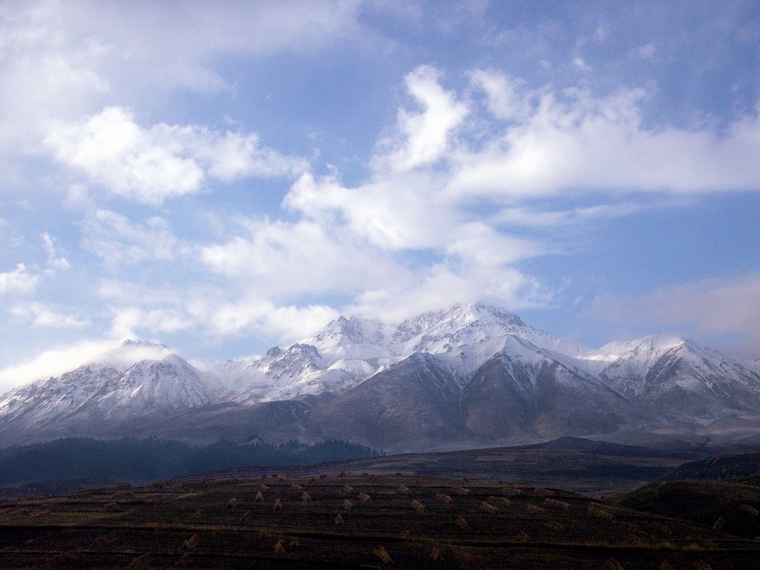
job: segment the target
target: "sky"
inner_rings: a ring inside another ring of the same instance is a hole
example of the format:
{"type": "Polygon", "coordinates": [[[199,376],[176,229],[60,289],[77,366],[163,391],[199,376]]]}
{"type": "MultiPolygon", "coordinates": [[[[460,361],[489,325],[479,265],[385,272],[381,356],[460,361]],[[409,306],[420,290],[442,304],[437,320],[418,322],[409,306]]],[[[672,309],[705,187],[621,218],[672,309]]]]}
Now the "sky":
{"type": "Polygon", "coordinates": [[[253,354],[309,336],[341,313],[391,322],[461,302],[489,302],[515,311],[529,324],[594,346],[653,333],[677,334],[745,358],[760,359],[760,7],[757,1],[584,2],[544,1],[283,0],[254,2],[208,1],[2,1],[0,11],[0,390],[69,370],[128,338],[161,342],[203,365],[253,354]]]}

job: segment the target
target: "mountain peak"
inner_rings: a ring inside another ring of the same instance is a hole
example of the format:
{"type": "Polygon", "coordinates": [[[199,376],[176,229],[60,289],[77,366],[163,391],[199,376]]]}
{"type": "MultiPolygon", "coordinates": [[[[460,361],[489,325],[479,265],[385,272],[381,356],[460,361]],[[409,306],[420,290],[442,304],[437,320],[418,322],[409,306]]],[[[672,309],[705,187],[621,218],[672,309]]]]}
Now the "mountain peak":
{"type": "Polygon", "coordinates": [[[467,304],[455,304],[446,314],[452,316],[470,316],[478,320],[493,320],[516,326],[526,326],[518,315],[502,307],[497,306],[484,303],[469,303],[467,304]]]}

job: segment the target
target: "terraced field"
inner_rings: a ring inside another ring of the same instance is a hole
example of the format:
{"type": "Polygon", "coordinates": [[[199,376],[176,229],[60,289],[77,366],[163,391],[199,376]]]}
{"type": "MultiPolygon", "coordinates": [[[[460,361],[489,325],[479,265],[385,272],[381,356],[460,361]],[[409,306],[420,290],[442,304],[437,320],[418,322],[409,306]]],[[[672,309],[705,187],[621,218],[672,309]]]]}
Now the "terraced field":
{"type": "Polygon", "coordinates": [[[78,492],[64,497],[41,496],[0,503],[0,568],[170,568],[184,567],[245,568],[502,568],[711,569],[756,567],[760,554],[760,543],[678,520],[642,513],[570,492],[470,479],[373,475],[300,477],[271,475],[254,478],[179,481],[140,487],[123,486],[78,492]]]}

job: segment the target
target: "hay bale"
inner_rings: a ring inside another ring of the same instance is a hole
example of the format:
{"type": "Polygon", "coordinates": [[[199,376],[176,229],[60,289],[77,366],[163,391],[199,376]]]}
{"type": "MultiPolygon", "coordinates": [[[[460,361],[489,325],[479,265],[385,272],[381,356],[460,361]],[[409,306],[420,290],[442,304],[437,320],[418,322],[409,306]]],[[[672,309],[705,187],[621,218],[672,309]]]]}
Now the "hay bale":
{"type": "Polygon", "coordinates": [[[609,558],[605,563],[603,567],[602,566],[603,570],[624,570],[624,568],[618,561],[613,558],[609,558]]]}
{"type": "Polygon", "coordinates": [[[513,541],[517,542],[526,543],[531,541],[530,536],[524,532],[519,532],[519,533],[515,535],[512,537],[513,541]]]}
{"type": "Polygon", "coordinates": [[[271,488],[269,486],[263,483],[261,483],[260,486],[259,485],[261,491],[267,491],[271,488]]]}
{"type": "Polygon", "coordinates": [[[290,485],[290,489],[293,491],[302,491],[303,487],[300,485],[295,483],[290,485]]]}
{"type": "Polygon", "coordinates": [[[276,544],[274,548],[274,554],[279,556],[288,554],[287,553],[283,540],[279,540],[276,544]]]}
{"type": "Polygon", "coordinates": [[[416,500],[412,500],[411,506],[415,511],[419,513],[424,512],[425,508],[423,504],[416,500]]]}
{"type": "Polygon", "coordinates": [[[511,506],[512,502],[508,499],[504,497],[498,497],[492,495],[488,497],[487,502],[505,507],[511,506]]]}
{"type": "Polygon", "coordinates": [[[195,550],[199,543],[199,539],[198,534],[194,534],[188,539],[184,541],[182,547],[181,545],[181,550],[195,550]]]}
{"type": "Polygon", "coordinates": [[[260,502],[264,503],[265,501],[263,495],[261,491],[257,491],[257,492],[254,498],[254,503],[260,502]]]}
{"type": "Polygon", "coordinates": [[[527,511],[528,513],[537,514],[543,514],[546,512],[544,508],[532,504],[528,504],[527,507],[527,511]]]}
{"type": "Polygon", "coordinates": [[[566,502],[548,498],[545,499],[543,504],[547,507],[556,508],[566,511],[570,511],[570,505],[566,502]]]}
{"type": "Polygon", "coordinates": [[[250,515],[251,511],[249,510],[248,509],[238,520],[238,522],[242,522],[250,515]]]}
{"type": "Polygon", "coordinates": [[[226,506],[228,507],[226,508],[235,508],[238,502],[237,499],[233,497],[228,502],[226,506]]]}
{"type": "Polygon", "coordinates": [[[346,498],[343,502],[343,509],[346,511],[351,511],[353,506],[351,501],[347,499],[346,498]]]}
{"type": "Polygon", "coordinates": [[[454,487],[454,492],[460,495],[468,495],[470,491],[468,488],[460,487],[454,487]]]}
{"type": "Polygon", "coordinates": [[[759,514],[760,516],[760,511],[757,509],[751,506],[746,504],[742,504],[739,508],[753,516],[758,517],[759,514]]]}
{"type": "Polygon", "coordinates": [[[403,540],[408,539],[410,535],[410,534],[409,530],[402,530],[399,534],[399,538],[403,540]]]}
{"type": "Polygon", "coordinates": [[[352,494],[354,491],[353,487],[347,484],[346,484],[343,489],[344,492],[350,494],[352,494]]]}
{"type": "Polygon", "coordinates": [[[724,521],[723,517],[719,517],[712,526],[713,530],[719,531],[723,528],[725,524],[725,519],[724,521]]]}
{"type": "Polygon", "coordinates": [[[481,510],[482,510],[489,513],[497,513],[498,509],[494,506],[486,502],[482,502],[481,505],[481,510]]]}
{"type": "Polygon", "coordinates": [[[369,495],[365,493],[359,493],[358,496],[358,500],[362,502],[363,503],[367,503],[371,501],[371,499],[369,495]]]}
{"type": "Polygon", "coordinates": [[[193,519],[198,519],[202,515],[202,511],[199,509],[195,511],[195,513],[190,517],[193,519]]]}
{"type": "Polygon", "coordinates": [[[280,499],[278,498],[277,498],[274,503],[273,506],[273,511],[282,510],[282,504],[280,499]]]}
{"type": "Polygon", "coordinates": [[[462,529],[465,530],[469,529],[469,525],[467,521],[463,518],[459,517],[455,520],[455,524],[462,529]]]}
{"type": "Polygon", "coordinates": [[[378,546],[373,550],[373,554],[379,558],[384,564],[394,564],[394,563],[387,551],[382,546],[378,546]]]}
{"type": "Polygon", "coordinates": [[[565,528],[562,524],[557,521],[548,521],[543,525],[547,528],[554,531],[559,532],[564,532],[565,528]]]}
{"type": "Polygon", "coordinates": [[[334,523],[337,525],[342,525],[344,524],[344,520],[341,515],[342,514],[338,513],[334,520],[334,523]]]}
{"type": "Polygon", "coordinates": [[[304,491],[301,495],[301,500],[303,503],[307,503],[312,501],[312,500],[311,496],[308,493],[304,491]]]}
{"type": "Polygon", "coordinates": [[[452,503],[452,498],[448,495],[441,493],[436,493],[435,498],[435,500],[444,504],[448,504],[452,503]]]}
{"type": "Polygon", "coordinates": [[[588,507],[587,514],[589,515],[608,520],[614,520],[615,516],[611,513],[601,508],[597,504],[593,504],[588,507]]]}
{"type": "Polygon", "coordinates": [[[435,561],[442,561],[443,559],[442,553],[440,548],[434,545],[431,549],[430,554],[430,558],[435,561]]]}
{"type": "Polygon", "coordinates": [[[550,489],[540,488],[536,488],[534,491],[534,495],[541,498],[551,497],[556,495],[556,492],[550,489]]]}
{"type": "Polygon", "coordinates": [[[396,488],[399,493],[406,494],[410,493],[410,491],[408,487],[404,485],[400,485],[396,488]]]}
{"type": "Polygon", "coordinates": [[[151,566],[151,558],[149,554],[143,554],[132,561],[128,566],[128,568],[147,568],[151,566]]]}

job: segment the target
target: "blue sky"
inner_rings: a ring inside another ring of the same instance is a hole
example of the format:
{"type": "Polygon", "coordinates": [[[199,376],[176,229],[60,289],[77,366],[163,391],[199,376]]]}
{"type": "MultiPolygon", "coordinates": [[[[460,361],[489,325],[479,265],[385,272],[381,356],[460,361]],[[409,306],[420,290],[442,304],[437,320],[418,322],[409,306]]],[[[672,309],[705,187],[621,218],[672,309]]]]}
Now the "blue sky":
{"type": "Polygon", "coordinates": [[[531,325],[593,345],[655,332],[679,334],[751,358],[760,358],[760,102],[760,5],[756,2],[437,2],[296,0],[272,2],[3,2],[0,6],[0,341],[0,389],[68,369],[128,337],[156,340],[206,363],[255,353],[305,337],[339,314],[394,320],[461,302],[484,301],[509,307],[531,325]]]}

